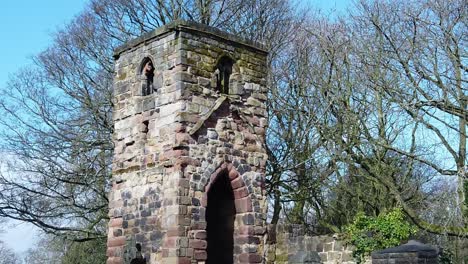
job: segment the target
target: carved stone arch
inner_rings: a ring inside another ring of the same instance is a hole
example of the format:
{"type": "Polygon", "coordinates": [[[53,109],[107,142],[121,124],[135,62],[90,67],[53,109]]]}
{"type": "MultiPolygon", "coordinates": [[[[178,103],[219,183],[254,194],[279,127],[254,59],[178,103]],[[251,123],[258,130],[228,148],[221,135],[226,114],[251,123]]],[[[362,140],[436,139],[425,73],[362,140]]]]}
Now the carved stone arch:
{"type": "Polygon", "coordinates": [[[153,93],[155,89],[153,84],[154,82],[154,74],[155,70],[154,61],[151,56],[148,55],[143,58],[138,68],[138,75],[141,81],[141,95],[145,96],[153,93]]]}
{"type": "Polygon", "coordinates": [[[153,56],[149,54],[146,54],[140,62],[137,69],[135,70],[137,71],[136,73],[137,75],[141,75],[145,65],[148,61],[154,62],[155,61],[153,56]]]}
{"type": "Polygon", "coordinates": [[[204,189],[205,191],[202,201],[202,205],[205,209],[207,251],[207,264],[216,263],[223,263],[227,264],[234,263],[239,257],[238,253],[234,253],[234,248],[243,247],[249,243],[245,238],[246,224],[242,220],[252,213],[252,201],[248,189],[241,176],[231,163],[223,163],[217,170],[213,172],[204,189]]]}
{"type": "Polygon", "coordinates": [[[220,62],[221,61],[225,59],[228,59],[232,61],[233,63],[233,64],[237,61],[237,57],[233,54],[225,53],[227,52],[222,52],[217,58],[215,62],[215,70],[216,68],[216,67],[220,62]]]}
{"type": "Polygon", "coordinates": [[[236,213],[252,212],[252,202],[248,188],[245,183],[241,176],[236,169],[232,163],[228,163],[224,162],[211,175],[207,183],[205,183],[204,191],[204,195],[202,201],[202,205],[207,208],[207,196],[212,184],[215,182],[219,176],[225,174],[229,177],[230,185],[234,193],[235,200],[240,200],[236,202],[236,213]]]}

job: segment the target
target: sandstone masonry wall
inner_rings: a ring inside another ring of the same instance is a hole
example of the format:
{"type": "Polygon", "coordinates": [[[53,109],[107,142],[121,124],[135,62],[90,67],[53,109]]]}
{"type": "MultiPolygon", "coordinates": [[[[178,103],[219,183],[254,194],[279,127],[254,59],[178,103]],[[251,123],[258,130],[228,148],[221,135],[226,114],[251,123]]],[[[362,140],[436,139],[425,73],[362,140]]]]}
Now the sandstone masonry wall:
{"type": "MultiPolygon", "coordinates": [[[[352,256],[352,246],[347,245],[336,236],[315,236],[307,235],[303,228],[298,225],[279,225],[277,226],[269,226],[269,239],[267,248],[266,263],[276,264],[295,263],[312,263],[335,264],[355,264],[356,262],[352,256]]],[[[369,259],[366,263],[371,263],[369,259]]]]}
{"type": "Polygon", "coordinates": [[[110,201],[108,243],[108,263],[128,263],[136,254],[136,243],[141,245],[143,255],[148,263],[203,263],[207,259],[206,222],[207,194],[212,184],[219,175],[228,175],[234,194],[235,211],[234,234],[234,263],[262,263],[263,259],[266,211],[264,188],[264,175],[267,156],[264,145],[266,124],[266,52],[258,45],[198,24],[177,21],[131,42],[116,51],[116,71],[114,91],[115,152],[114,156],[112,190],[109,197],[110,201]],[[217,89],[214,73],[216,62],[223,56],[228,56],[234,61],[229,86],[229,93],[223,95],[217,89]],[[154,64],[153,94],[143,96],[144,77],[141,72],[142,62],[148,57],[154,64]]]}

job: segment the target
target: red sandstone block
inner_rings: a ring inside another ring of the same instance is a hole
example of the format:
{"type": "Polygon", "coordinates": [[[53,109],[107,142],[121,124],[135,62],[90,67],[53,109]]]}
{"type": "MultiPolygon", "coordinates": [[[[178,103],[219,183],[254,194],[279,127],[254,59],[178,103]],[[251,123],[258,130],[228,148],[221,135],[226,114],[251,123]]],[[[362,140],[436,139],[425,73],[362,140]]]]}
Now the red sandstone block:
{"type": "Polygon", "coordinates": [[[237,244],[249,244],[249,236],[243,235],[239,235],[234,237],[234,242],[237,244]]]}
{"type": "Polygon", "coordinates": [[[237,199],[243,198],[248,196],[249,194],[247,187],[244,186],[244,187],[239,188],[234,190],[233,193],[234,191],[234,198],[237,199]]]}
{"type": "Polygon", "coordinates": [[[188,157],[179,157],[177,161],[175,162],[175,166],[181,168],[181,167],[185,167],[189,165],[193,166],[197,166],[197,167],[201,165],[200,161],[197,161],[199,160],[188,157]]]}
{"type": "Polygon", "coordinates": [[[241,235],[253,235],[254,233],[254,227],[252,226],[242,225],[235,229],[235,233],[241,235]]]}
{"type": "Polygon", "coordinates": [[[188,150],[182,149],[177,149],[175,150],[170,150],[166,151],[161,155],[160,156],[160,161],[164,161],[168,160],[172,158],[177,158],[183,156],[187,156],[188,154],[188,150]]]}
{"type": "Polygon", "coordinates": [[[115,257],[119,256],[117,254],[118,249],[117,251],[118,248],[114,247],[110,248],[107,248],[106,255],[108,257],[115,257]]]}
{"type": "Polygon", "coordinates": [[[177,150],[173,150],[171,154],[175,157],[186,156],[190,153],[189,152],[187,149],[175,149],[177,150]]]}
{"type": "Polygon", "coordinates": [[[189,179],[179,179],[177,185],[178,187],[189,188],[190,184],[189,179]]]}
{"type": "Polygon", "coordinates": [[[146,218],[146,224],[149,225],[153,225],[157,223],[157,216],[150,216],[146,218]]]}
{"type": "Polygon", "coordinates": [[[258,237],[247,235],[238,235],[237,237],[236,235],[234,239],[236,244],[260,244],[260,240],[258,237]]]}
{"type": "Polygon", "coordinates": [[[170,228],[169,227],[166,233],[166,236],[169,237],[176,237],[183,236],[185,234],[185,230],[184,227],[180,226],[176,227],[170,228]]]}
{"type": "Polygon", "coordinates": [[[114,218],[110,219],[109,223],[109,227],[122,227],[123,220],[120,216],[119,218],[114,218]]]}
{"type": "Polygon", "coordinates": [[[166,237],[164,240],[163,246],[166,248],[175,248],[177,243],[176,244],[178,237],[166,237]]]}
{"type": "Polygon", "coordinates": [[[211,182],[209,182],[205,187],[205,193],[207,193],[211,187],[211,182]]]}
{"type": "Polygon", "coordinates": [[[255,144],[256,142],[257,137],[249,131],[245,130],[247,131],[244,131],[243,135],[244,137],[244,141],[249,144],[255,144]]]}
{"type": "Polygon", "coordinates": [[[109,238],[107,242],[107,246],[110,247],[119,247],[125,245],[126,240],[124,236],[120,237],[109,238]]]}
{"type": "Polygon", "coordinates": [[[206,260],[207,258],[207,252],[204,250],[195,250],[194,253],[194,259],[197,260],[206,260]]]}
{"type": "Polygon", "coordinates": [[[190,239],[189,242],[189,247],[195,249],[206,249],[207,247],[207,241],[198,239],[190,239]]]}
{"type": "MultiPolygon", "coordinates": [[[[207,207],[207,197],[208,196],[204,195],[201,200],[201,204],[203,207],[207,207]]],[[[207,194],[207,191],[206,192],[207,194]]]]}
{"type": "Polygon", "coordinates": [[[258,117],[254,116],[250,118],[248,118],[249,123],[254,126],[260,126],[260,121],[258,117]]]}
{"type": "Polygon", "coordinates": [[[175,132],[185,132],[186,130],[186,125],[184,124],[178,123],[174,128],[175,132]]]}
{"type": "Polygon", "coordinates": [[[218,176],[222,171],[221,167],[220,169],[219,167],[215,172],[210,175],[210,183],[215,182],[215,181],[218,176]]]}
{"type": "Polygon", "coordinates": [[[122,199],[121,201],[120,199],[118,200],[110,201],[109,203],[109,207],[112,208],[114,208],[123,207],[124,203],[122,199]]]}
{"type": "Polygon", "coordinates": [[[264,136],[265,134],[265,130],[264,128],[256,127],[255,126],[255,130],[254,128],[256,134],[260,136],[264,136]]]}
{"type": "Polygon", "coordinates": [[[248,197],[244,197],[246,198],[235,199],[235,205],[237,214],[238,213],[252,212],[252,206],[251,199],[248,197]]]}
{"type": "Polygon", "coordinates": [[[183,145],[188,145],[191,140],[191,137],[186,133],[176,133],[175,138],[175,144],[176,146],[183,145]]]}
{"type": "Polygon", "coordinates": [[[233,169],[229,171],[229,179],[232,180],[238,177],[239,175],[237,171],[233,169]]]}
{"type": "Polygon", "coordinates": [[[207,235],[206,231],[202,230],[201,231],[197,231],[194,236],[197,239],[206,239],[207,235]]]}
{"type": "Polygon", "coordinates": [[[198,222],[192,222],[190,226],[191,229],[196,230],[205,230],[206,228],[206,222],[204,221],[200,221],[198,222]]]}
{"type": "Polygon", "coordinates": [[[254,229],[254,233],[257,235],[262,235],[266,234],[267,230],[266,227],[258,226],[257,225],[254,229]]]}
{"type": "Polygon", "coordinates": [[[123,264],[123,262],[121,258],[115,257],[111,257],[113,258],[108,258],[106,262],[106,264],[123,264]]]}
{"type": "Polygon", "coordinates": [[[231,186],[234,190],[244,186],[244,183],[241,177],[237,177],[237,178],[231,181],[231,186]]]}
{"type": "Polygon", "coordinates": [[[260,263],[262,262],[262,258],[259,254],[251,253],[243,253],[239,255],[239,261],[242,263],[260,263]]]}
{"type": "Polygon", "coordinates": [[[180,257],[177,259],[177,263],[180,264],[191,264],[191,259],[186,257],[180,257]]]}
{"type": "Polygon", "coordinates": [[[120,183],[114,182],[113,181],[112,188],[114,190],[118,190],[122,189],[124,185],[123,182],[118,182],[120,183]]]}

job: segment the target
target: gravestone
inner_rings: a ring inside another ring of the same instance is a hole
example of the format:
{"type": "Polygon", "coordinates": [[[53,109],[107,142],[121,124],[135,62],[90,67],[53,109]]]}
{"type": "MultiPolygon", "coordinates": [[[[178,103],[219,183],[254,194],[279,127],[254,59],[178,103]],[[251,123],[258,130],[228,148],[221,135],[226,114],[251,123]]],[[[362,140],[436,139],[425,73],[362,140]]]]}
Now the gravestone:
{"type": "Polygon", "coordinates": [[[375,264],[438,264],[438,253],[437,249],[414,240],[410,240],[408,243],[401,245],[397,247],[386,249],[378,251],[372,253],[372,263],[375,264]]]}

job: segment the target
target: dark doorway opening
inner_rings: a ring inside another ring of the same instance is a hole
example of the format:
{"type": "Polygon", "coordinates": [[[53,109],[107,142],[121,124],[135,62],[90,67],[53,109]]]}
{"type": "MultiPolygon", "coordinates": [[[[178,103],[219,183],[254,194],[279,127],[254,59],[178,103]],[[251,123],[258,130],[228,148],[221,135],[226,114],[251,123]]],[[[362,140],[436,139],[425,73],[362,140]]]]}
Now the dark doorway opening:
{"type": "Polygon", "coordinates": [[[233,264],[233,258],[234,238],[233,240],[235,213],[234,195],[227,172],[219,174],[207,193],[208,197],[206,213],[207,229],[207,264],[233,264]]]}

